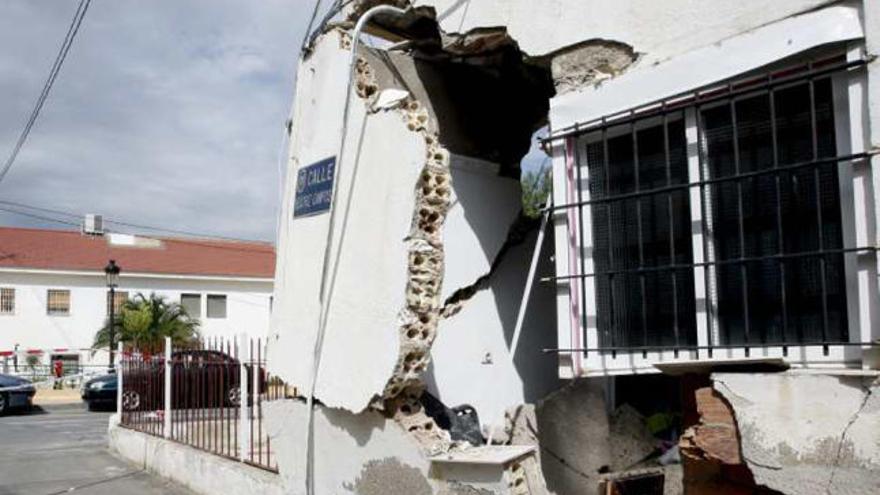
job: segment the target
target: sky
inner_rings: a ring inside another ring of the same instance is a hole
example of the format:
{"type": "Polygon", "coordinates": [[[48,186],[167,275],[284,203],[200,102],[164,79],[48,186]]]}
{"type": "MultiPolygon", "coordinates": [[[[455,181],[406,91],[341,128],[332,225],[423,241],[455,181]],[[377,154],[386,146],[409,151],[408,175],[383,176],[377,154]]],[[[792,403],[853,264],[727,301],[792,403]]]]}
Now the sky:
{"type": "MultiPolygon", "coordinates": [[[[299,49],[313,4],[311,0],[165,0],[148,2],[133,0],[93,0],[77,37],[36,124],[10,173],[0,185],[0,199],[74,214],[97,213],[113,220],[190,232],[274,242],[279,198],[279,156],[285,143],[283,130],[292,102],[299,49]]],[[[5,161],[33,107],[75,11],[77,0],[2,0],[0,10],[0,160],[5,161]]],[[[0,225],[65,228],[70,226],[0,210],[0,225]]],[[[534,149],[523,168],[528,170],[543,162],[543,155],[534,149]]],[[[33,214],[79,223],[78,217],[27,210],[33,214]]],[[[0,208],[19,209],[0,202],[0,208]]],[[[130,232],[139,229],[117,227],[130,232]]]]}
{"type": "MultiPolygon", "coordinates": [[[[251,239],[274,240],[279,187],[278,158],[294,88],[294,71],[312,3],[308,0],[176,0],[170,1],[94,0],[30,137],[6,179],[0,185],[0,199],[75,213],[99,213],[121,221],[251,239]]],[[[77,6],[76,0],[3,0],[0,4],[0,138],[0,157],[5,161],[41,89],[77,6]]],[[[62,225],[0,211],[0,225],[66,228],[62,225]]]]}

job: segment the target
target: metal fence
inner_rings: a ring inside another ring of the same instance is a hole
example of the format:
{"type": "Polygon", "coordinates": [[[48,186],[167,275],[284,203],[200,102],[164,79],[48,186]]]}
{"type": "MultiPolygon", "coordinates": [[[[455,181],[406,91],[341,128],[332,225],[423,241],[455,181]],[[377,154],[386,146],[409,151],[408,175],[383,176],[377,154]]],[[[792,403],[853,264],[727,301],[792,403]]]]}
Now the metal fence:
{"type": "Polygon", "coordinates": [[[240,339],[234,340],[212,339],[174,348],[167,338],[165,351],[157,355],[134,348],[121,351],[118,366],[120,383],[118,400],[122,426],[185,444],[210,453],[241,461],[277,473],[277,465],[271,443],[263,424],[263,405],[265,401],[277,399],[294,394],[280,379],[269,374],[265,365],[265,343],[260,339],[240,339]]]}

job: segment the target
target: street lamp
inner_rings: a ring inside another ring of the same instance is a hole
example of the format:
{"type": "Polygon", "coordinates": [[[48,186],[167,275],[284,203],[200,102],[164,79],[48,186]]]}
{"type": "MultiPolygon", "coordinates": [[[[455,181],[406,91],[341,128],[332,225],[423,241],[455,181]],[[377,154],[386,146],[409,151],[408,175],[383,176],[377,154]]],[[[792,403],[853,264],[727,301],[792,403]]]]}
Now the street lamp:
{"type": "Polygon", "coordinates": [[[118,284],[120,268],[112,258],[104,269],[106,280],[106,286],[110,289],[109,318],[110,341],[109,344],[109,366],[112,370],[114,366],[115,348],[115,289],[118,284]]]}

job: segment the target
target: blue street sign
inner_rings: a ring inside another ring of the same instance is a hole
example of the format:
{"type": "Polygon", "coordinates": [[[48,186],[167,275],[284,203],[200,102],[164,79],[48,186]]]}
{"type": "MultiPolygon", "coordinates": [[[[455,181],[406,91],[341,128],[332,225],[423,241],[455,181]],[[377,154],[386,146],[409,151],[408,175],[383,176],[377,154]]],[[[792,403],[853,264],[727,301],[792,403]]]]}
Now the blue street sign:
{"type": "Polygon", "coordinates": [[[302,168],[298,171],[293,218],[322,213],[330,209],[333,192],[333,184],[335,169],[336,157],[330,157],[302,168]]]}

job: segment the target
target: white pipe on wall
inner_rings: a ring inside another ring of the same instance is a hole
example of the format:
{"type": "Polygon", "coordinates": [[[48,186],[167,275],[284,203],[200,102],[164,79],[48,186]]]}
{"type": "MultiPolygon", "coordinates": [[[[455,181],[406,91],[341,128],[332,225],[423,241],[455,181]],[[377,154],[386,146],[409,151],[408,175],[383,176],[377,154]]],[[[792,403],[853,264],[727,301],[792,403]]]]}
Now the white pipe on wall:
{"type": "Polygon", "coordinates": [[[314,398],[328,314],[329,303],[332,296],[333,285],[327,286],[328,269],[333,240],[337,199],[336,188],[343,162],[351,100],[351,88],[357,57],[357,50],[360,34],[367,22],[376,14],[388,14],[403,15],[406,11],[402,9],[386,5],[380,5],[367,10],[359,19],[353,32],[350,53],[348,77],[346,87],[339,151],[336,158],[336,168],[334,172],[329,225],[323,260],[320,291],[319,325],[315,341],[307,402],[308,414],[307,418],[306,475],[306,495],[314,495],[314,398]]]}

